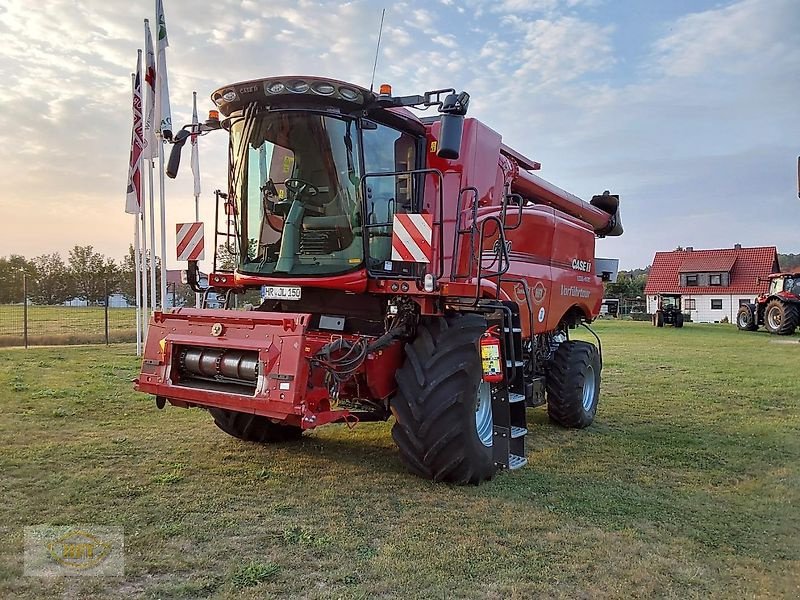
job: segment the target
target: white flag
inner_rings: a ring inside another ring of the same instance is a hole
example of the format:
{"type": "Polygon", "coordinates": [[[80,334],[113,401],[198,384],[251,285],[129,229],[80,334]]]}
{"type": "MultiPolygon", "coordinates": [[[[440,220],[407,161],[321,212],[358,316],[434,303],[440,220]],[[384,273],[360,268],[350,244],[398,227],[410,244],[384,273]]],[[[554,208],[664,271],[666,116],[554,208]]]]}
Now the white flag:
{"type": "Polygon", "coordinates": [[[145,74],[144,79],[146,84],[145,89],[144,138],[144,144],[143,157],[147,159],[157,158],[159,154],[158,141],[155,133],[157,128],[154,123],[156,71],[155,62],[155,56],[150,28],[148,19],[144,19],[145,41],[145,74]]]}
{"type": "Polygon", "coordinates": [[[197,113],[196,92],[193,92],[192,134],[191,137],[191,168],[194,178],[194,196],[199,196],[201,192],[200,183],[199,150],[198,146],[199,128],[199,122],[197,113]]]}
{"type": "Polygon", "coordinates": [[[142,150],[142,113],[141,90],[141,50],[138,51],[136,72],[133,78],[133,99],[132,103],[133,113],[133,119],[130,156],[125,212],[131,214],[138,214],[142,212],[141,158],[142,150]]]}
{"type": "Polygon", "coordinates": [[[156,48],[157,54],[156,81],[157,79],[156,114],[159,120],[158,129],[165,140],[172,140],[172,129],[171,112],[166,64],[166,49],[169,45],[162,0],[156,0],[157,36],[156,48]]]}

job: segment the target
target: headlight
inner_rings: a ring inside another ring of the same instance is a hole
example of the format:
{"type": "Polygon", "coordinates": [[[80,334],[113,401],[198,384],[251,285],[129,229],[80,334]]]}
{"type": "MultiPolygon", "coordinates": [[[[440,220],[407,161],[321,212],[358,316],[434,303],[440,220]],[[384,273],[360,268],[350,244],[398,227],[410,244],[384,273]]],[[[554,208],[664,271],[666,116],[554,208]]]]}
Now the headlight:
{"type": "Polygon", "coordinates": [[[344,100],[354,101],[359,98],[359,93],[355,90],[351,88],[345,87],[339,87],[339,93],[344,100]]]}
{"type": "Polygon", "coordinates": [[[309,90],[309,84],[302,80],[295,80],[288,83],[286,87],[292,92],[297,93],[303,93],[309,90]]]}
{"type": "Polygon", "coordinates": [[[319,94],[324,95],[332,95],[335,91],[335,87],[328,83],[323,82],[319,82],[312,86],[313,91],[319,94]]]}
{"type": "Polygon", "coordinates": [[[273,82],[266,86],[266,92],[273,94],[278,94],[284,91],[285,87],[283,83],[279,82],[273,82]]]}

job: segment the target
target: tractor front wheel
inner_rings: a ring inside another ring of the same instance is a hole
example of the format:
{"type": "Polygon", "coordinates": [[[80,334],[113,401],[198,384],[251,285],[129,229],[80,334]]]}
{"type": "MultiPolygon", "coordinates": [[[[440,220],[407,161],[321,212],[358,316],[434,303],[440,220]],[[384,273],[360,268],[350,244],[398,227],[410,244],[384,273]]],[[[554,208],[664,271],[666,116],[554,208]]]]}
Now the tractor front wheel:
{"type": "Polygon", "coordinates": [[[800,316],[797,305],[784,302],[776,299],[768,303],[765,310],[764,319],[765,328],[772,334],[783,335],[789,335],[793,334],[800,320],[800,316]]]}
{"type": "Polygon", "coordinates": [[[478,341],[487,328],[486,320],[478,314],[462,314],[453,316],[421,319],[414,341],[406,345],[406,361],[396,374],[398,390],[390,406],[396,420],[392,430],[392,436],[398,448],[402,460],[411,471],[424,478],[460,484],[478,484],[493,477],[497,469],[492,456],[493,429],[491,399],[488,384],[483,383],[478,341]]]}
{"type": "Polygon", "coordinates": [[[214,419],[215,424],[223,431],[232,436],[245,441],[261,443],[289,441],[299,439],[303,433],[300,427],[277,424],[263,416],[216,408],[208,408],[214,419]]]}
{"type": "Polygon", "coordinates": [[[684,324],[684,316],[682,312],[677,312],[674,317],[674,327],[677,328],[682,328],[684,324]]]}
{"type": "Polygon", "coordinates": [[[737,314],[737,328],[742,331],[754,331],[758,328],[756,315],[753,304],[746,304],[741,306],[737,314]]]}
{"type": "Polygon", "coordinates": [[[548,414],[551,419],[564,427],[571,428],[584,428],[591,425],[596,414],[599,397],[601,367],[600,356],[594,344],[582,341],[567,341],[560,344],[550,363],[547,378],[547,396],[548,414]]]}
{"type": "Polygon", "coordinates": [[[664,327],[664,315],[661,310],[657,310],[655,314],[653,315],[652,320],[653,325],[657,327],[664,327]]]}

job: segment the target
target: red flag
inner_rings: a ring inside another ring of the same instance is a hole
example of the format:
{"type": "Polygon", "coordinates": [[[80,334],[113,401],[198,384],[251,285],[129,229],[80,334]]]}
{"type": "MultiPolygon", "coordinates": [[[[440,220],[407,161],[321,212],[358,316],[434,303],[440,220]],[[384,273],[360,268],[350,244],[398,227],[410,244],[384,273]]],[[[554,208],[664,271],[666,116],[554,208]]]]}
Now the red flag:
{"type": "Polygon", "coordinates": [[[144,71],[145,92],[144,97],[144,143],[143,158],[148,159],[157,158],[159,154],[159,143],[155,133],[158,128],[155,122],[155,108],[156,76],[155,57],[149,23],[145,18],[144,23],[145,34],[144,71]]]}
{"type": "Polygon", "coordinates": [[[132,103],[133,119],[129,171],[128,178],[125,212],[131,214],[138,214],[142,212],[141,159],[143,147],[142,100],[141,95],[141,63],[142,51],[138,50],[136,73],[133,77],[133,99],[132,103]]]}

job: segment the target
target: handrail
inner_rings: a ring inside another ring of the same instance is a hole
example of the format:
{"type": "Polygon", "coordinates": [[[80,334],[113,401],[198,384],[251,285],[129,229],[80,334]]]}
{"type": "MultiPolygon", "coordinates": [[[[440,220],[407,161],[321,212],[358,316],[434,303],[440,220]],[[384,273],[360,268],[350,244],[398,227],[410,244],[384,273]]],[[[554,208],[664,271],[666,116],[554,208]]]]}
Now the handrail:
{"type": "Polygon", "coordinates": [[[461,278],[468,278],[471,274],[471,265],[475,255],[474,242],[474,235],[476,226],[479,192],[477,188],[473,186],[469,186],[461,189],[458,196],[456,211],[456,228],[454,233],[453,250],[453,254],[451,258],[451,280],[461,278]],[[462,234],[470,233],[469,262],[470,272],[463,274],[459,273],[457,264],[459,244],[462,234]],[[469,228],[462,227],[463,196],[466,192],[472,192],[474,195],[472,207],[472,219],[469,228]]]}
{"type": "MultiPolygon", "coordinates": [[[[444,216],[443,190],[444,184],[444,175],[440,169],[425,168],[419,169],[390,172],[382,172],[366,173],[361,180],[362,195],[365,209],[367,196],[366,184],[367,178],[388,177],[396,177],[402,175],[416,176],[432,174],[438,176],[439,181],[438,192],[438,210],[433,224],[438,226],[438,272],[433,275],[438,279],[444,275],[444,234],[443,230],[444,216]]],[[[371,224],[362,222],[362,228],[366,230],[371,228],[392,226],[392,221],[371,224]]],[[[364,256],[368,257],[368,239],[364,234],[364,256]]],[[[419,206],[414,206],[417,196],[415,192],[415,198],[412,198],[412,209],[419,213],[419,206]]]]}

